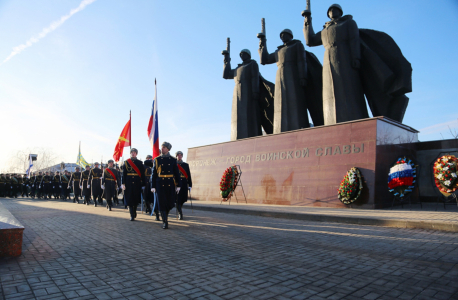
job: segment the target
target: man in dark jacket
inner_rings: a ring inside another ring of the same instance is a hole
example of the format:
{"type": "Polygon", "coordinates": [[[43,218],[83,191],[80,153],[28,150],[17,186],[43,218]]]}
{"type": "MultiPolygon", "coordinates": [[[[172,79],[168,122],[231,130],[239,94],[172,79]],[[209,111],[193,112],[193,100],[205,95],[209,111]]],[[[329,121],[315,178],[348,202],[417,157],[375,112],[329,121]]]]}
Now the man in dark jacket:
{"type": "Polygon", "coordinates": [[[80,168],[78,167],[76,167],[76,171],[71,175],[69,183],[67,187],[67,188],[69,191],[72,186],[73,188],[74,198],[73,202],[79,203],[79,198],[81,195],[81,190],[80,185],[81,175],[80,168]]]}
{"type": "Polygon", "coordinates": [[[83,203],[84,204],[89,205],[91,196],[91,185],[89,180],[90,174],[90,166],[88,165],[86,165],[86,169],[85,171],[81,173],[81,179],[80,184],[81,182],[80,188],[82,189],[83,203]]]}
{"type": "Polygon", "coordinates": [[[163,222],[163,229],[168,229],[168,212],[175,206],[176,196],[180,189],[181,180],[176,158],[171,156],[169,152],[172,146],[169,142],[164,142],[162,145],[162,154],[155,158],[152,179],[152,187],[151,191],[155,194],[157,190],[157,197],[159,208],[163,222]]]}
{"type": "Polygon", "coordinates": [[[179,219],[183,221],[183,216],[182,207],[183,203],[187,202],[188,198],[188,190],[191,191],[192,186],[192,182],[190,170],[189,165],[182,160],[183,156],[183,152],[179,151],[176,153],[178,168],[180,172],[181,182],[180,188],[181,187],[180,191],[177,196],[176,204],[176,208],[179,214],[179,219]]]}
{"type": "Polygon", "coordinates": [[[141,197],[142,191],[145,187],[146,182],[145,175],[145,171],[144,167],[143,162],[137,159],[138,149],[132,148],[130,152],[132,158],[125,160],[123,168],[122,183],[122,188],[124,191],[124,204],[129,207],[130,216],[131,216],[130,220],[134,221],[137,216],[137,207],[140,202],[141,204],[141,197]]]}
{"type": "Polygon", "coordinates": [[[91,170],[90,174],[89,181],[91,185],[92,196],[94,201],[94,206],[96,207],[98,201],[100,205],[103,205],[103,201],[102,197],[103,191],[101,188],[101,185],[102,171],[99,167],[99,163],[97,161],[94,165],[96,166],[91,170]]]}

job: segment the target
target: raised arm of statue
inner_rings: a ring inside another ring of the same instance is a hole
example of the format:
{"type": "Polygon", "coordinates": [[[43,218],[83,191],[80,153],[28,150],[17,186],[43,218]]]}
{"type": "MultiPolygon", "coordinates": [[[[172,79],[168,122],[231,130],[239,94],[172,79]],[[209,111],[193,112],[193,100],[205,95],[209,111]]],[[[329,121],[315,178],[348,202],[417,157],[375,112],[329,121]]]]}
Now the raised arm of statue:
{"type": "Polygon", "coordinates": [[[311,16],[307,16],[304,20],[304,29],[303,27],[304,36],[307,46],[311,47],[316,46],[322,45],[321,32],[321,31],[316,34],[314,32],[312,24],[312,18],[311,16]]]}
{"type": "Polygon", "coordinates": [[[361,45],[359,35],[359,30],[355,21],[350,19],[349,24],[349,34],[350,42],[349,40],[352,62],[352,67],[356,69],[359,69],[360,67],[361,53],[360,49],[361,45]]]}
{"type": "Polygon", "coordinates": [[[223,57],[225,57],[224,61],[223,78],[226,79],[234,79],[234,71],[231,69],[230,58],[229,54],[227,54],[223,57]]]}
{"type": "Polygon", "coordinates": [[[264,39],[260,39],[260,46],[258,50],[260,57],[260,63],[263,65],[268,64],[272,64],[277,62],[277,57],[275,52],[271,54],[268,53],[266,42],[266,41],[265,37],[264,39]]]}

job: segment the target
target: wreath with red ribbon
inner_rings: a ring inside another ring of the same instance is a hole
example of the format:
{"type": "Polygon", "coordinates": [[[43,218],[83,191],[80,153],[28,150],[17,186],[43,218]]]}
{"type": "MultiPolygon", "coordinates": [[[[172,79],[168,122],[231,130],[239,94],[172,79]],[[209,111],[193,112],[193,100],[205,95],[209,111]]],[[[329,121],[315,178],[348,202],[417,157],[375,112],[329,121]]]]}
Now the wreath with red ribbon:
{"type": "Polygon", "coordinates": [[[237,185],[238,175],[238,170],[236,166],[235,165],[226,169],[224,172],[220,182],[220,192],[221,196],[223,199],[223,201],[227,201],[231,198],[232,194],[235,189],[237,185]]]}
{"type": "Polygon", "coordinates": [[[436,160],[433,168],[435,183],[436,186],[444,196],[448,197],[458,189],[458,176],[457,169],[458,159],[453,155],[444,155],[436,160]]]}
{"type": "Polygon", "coordinates": [[[353,166],[347,173],[344,177],[340,184],[338,191],[338,197],[341,202],[347,205],[352,203],[356,201],[360,196],[363,188],[361,175],[360,170],[353,166]]]}

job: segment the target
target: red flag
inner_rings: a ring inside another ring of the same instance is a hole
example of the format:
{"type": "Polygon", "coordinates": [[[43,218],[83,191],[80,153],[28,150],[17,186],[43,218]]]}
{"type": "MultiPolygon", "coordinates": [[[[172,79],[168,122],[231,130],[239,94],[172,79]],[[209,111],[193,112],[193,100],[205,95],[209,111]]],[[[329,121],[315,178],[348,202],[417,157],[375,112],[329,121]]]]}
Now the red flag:
{"type": "Polygon", "coordinates": [[[124,147],[127,147],[131,145],[131,122],[130,119],[124,127],[121,133],[115,148],[114,152],[113,157],[116,162],[120,161],[119,160],[122,156],[124,147]]]}

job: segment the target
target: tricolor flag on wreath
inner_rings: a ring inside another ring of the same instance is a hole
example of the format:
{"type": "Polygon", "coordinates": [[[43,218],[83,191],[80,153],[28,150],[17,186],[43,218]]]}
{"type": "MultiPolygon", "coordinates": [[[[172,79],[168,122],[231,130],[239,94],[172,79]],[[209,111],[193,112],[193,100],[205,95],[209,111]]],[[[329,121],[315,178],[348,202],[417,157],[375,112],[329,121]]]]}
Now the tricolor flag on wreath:
{"type": "Polygon", "coordinates": [[[412,166],[409,164],[404,162],[404,163],[397,164],[391,168],[390,168],[388,185],[389,189],[392,189],[401,186],[412,186],[414,180],[414,176],[412,166]]]}

